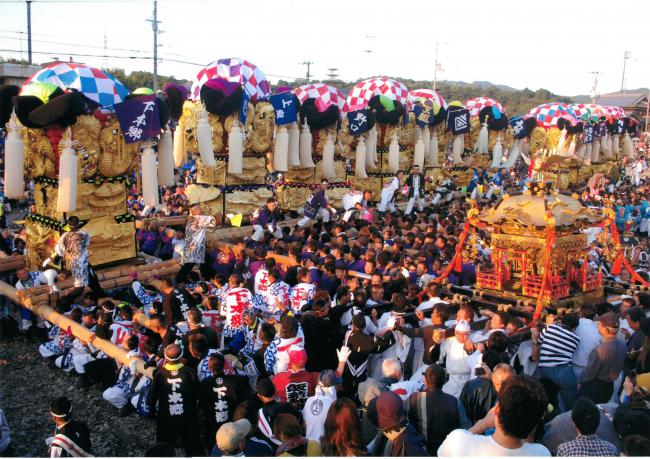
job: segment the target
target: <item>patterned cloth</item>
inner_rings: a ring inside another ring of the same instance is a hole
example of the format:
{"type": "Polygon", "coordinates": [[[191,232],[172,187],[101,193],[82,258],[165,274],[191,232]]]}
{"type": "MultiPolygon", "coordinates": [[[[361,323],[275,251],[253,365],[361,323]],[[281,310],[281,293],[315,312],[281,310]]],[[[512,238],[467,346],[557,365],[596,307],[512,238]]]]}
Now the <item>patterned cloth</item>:
{"type": "Polygon", "coordinates": [[[347,98],[343,111],[348,112],[359,110],[366,107],[370,99],[377,95],[383,95],[397,102],[404,104],[408,102],[409,93],[407,87],[402,83],[392,79],[382,77],[380,78],[373,78],[359,82],[351,90],[347,98]]]}
{"type": "Polygon", "coordinates": [[[294,94],[302,104],[308,99],[313,99],[320,100],[325,108],[331,105],[337,105],[341,111],[345,104],[345,95],[337,88],[321,83],[315,83],[311,84],[303,85],[294,90],[294,94]]]}
{"type": "Polygon", "coordinates": [[[409,92],[408,101],[408,109],[413,111],[413,107],[416,102],[421,102],[423,105],[434,108],[434,114],[438,112],[440,108],[446,109],[448,105],[445,99],[436,91],[428,89],[417,89],[409,92]]]}
{"type": "Polygon", "coordinates": [[[626,113],[625,112],[622,108],[614,106],[604,106],[607,118],[617,119],[621,119],[626,117],[626,113]]]}
{"type": "Polygon", "coordinates": [[[588,457],[619,456],[619,453],[616,447],[611,443],[600,438],[596,435],[579,435],[576,439],[560,444],[557,451],[557,456],[588,457]]]}
{"type": "Polygon", "coordinates": [[[465,106],[470,112],[470,117],[479,116],[480,111],[485,107],[490,106],[494,106],[498,108],[500,112],[505,113],[503,108],[501,104],[497,101],[493,99],[485,97],[478,97],[467,100],[465,106]]]}
{"type": "Polygon", "coordinates": [[[67,255],[68,265],[68,269],[71,273],[74,281],[74,287],[83,287],[88,285],[89,281],[89,269],[88,250],[90,242],[90,237],[87,232],[78,231],[64,233],[59,239],[54,250],[61,258],[67,255]]]}
{"type": "Polygon", "coordinates": [[[111,107],[116,104],[122,102],[129,93],[128,89],[113,76],[99,69],[76,63],[54,63],[36,72],[24,83],[23,88],[33,82],[49,82],[63,89],[76,89],[92,100],[104,107],[111,107]]]}
{"type": "Polygon", "coordinates": [[[195,100],[200,100],[200,90],[204,83],[213,78],[222,78],[228,81],[239,83],[250,98],[254,101],[268,99],[271,93],[270,85],[264,74],[257,66],[246,60],[238,58],[227,58],[215,61],[209,64],[199,71],[193,83],[191,90],[191,98],[195,100]]]}
{"type": "Polygon", "coordinates": [[[546,128],[557,126],[557,123],[560,118],[565,118],[575,123],[577,119],[576,115],[572,108],[568,105],[563,103],[548,103],[537,106],[528,113],[535,117],[538,126],[546,128]]]}
{"type": "Polygon", "coordinates": [[[186,225],[185,234],[185,245],[181,259],[181,263],[203,263],[205,258],[205,233],[208,228],[213,228],[217,225],[214,216],[202,215],[195,215],[190,217],[186,225]]]}
{"type": "Polygon", "coordinates": [[[600,117],[607,116],[607,112],[603,106],[596,104],[572,104],[570,107],[574,112],[577,119],[586,120],[590,119],[593,116],[600,118],[600,117]]]}

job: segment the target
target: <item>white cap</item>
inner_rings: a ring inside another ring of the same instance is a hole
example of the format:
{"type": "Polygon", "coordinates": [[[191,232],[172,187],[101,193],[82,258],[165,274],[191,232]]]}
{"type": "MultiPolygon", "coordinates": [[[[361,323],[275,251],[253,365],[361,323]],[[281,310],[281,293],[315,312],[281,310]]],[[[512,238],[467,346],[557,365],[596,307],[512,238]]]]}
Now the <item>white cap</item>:
{"type": "Polygon", "coordinates": [[[455,326],[455,331],[458,332],[462,332],[469,333],[471,329],[469,323],[466,321],[459,321],[455,326]]]}

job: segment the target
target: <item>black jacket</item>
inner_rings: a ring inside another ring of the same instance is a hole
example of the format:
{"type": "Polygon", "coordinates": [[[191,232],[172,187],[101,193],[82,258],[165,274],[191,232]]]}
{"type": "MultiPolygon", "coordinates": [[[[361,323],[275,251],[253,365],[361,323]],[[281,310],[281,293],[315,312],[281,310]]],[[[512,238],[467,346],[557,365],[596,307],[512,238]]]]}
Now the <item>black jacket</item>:
{"type": "Polygon", "coordinates": [[[453,396],[442,392],[442,390],[431,389],[423,392],[418,392],[411,395],[408,401],[408,413],[409,421],[426,437],[426,447],[427,451],[430,455],[435,456],[439,447],[450,432],[461,427],[460,422],[460,416],[458,410],[458,400],[453,396]],[[421,402],[424,397],[424,403],[421,402]]]}
{"type": "Polygon", "coordinates": [[[482,377],[477,377],[467,382],[463,388],[459,398],[465,408],[466,413],[472,424],[485,417],[489,410],[496,404],[498,397],[497,393],[491,381],[482,377]]]}
{"type": "MultiPolygon", "coordinates": [[[[408,187],[408,197],[409,199],[414,196],[414,192],[413,179],[414,175],[410,173],[406,179],[405,183],[408,187]]],[[[424,175],[421,173],[418,174],[419,178],[418,186],[419,188],[418,197],[423,199],[424,195],[424,175]]]]}
{"type": "Polygon", "coordinates": [[[197,405],[199,393],[199,383],[196,371],[186,365],[176,370],[168,368],[167,364],[156,371],[149,391],[149,408],[152,415],[157,413],[157,420],[159,424],[164,423],[183,424],[195,422],[197,413],[197,405]]]}

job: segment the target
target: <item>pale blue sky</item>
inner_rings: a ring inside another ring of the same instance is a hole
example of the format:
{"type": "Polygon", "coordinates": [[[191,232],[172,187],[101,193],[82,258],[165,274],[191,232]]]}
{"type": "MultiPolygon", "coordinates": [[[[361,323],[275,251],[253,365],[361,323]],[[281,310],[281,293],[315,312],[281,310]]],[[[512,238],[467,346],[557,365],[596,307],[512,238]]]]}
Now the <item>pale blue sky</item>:
{"type": "MultiPolygon", "coordinates": [[[[650,16],[650,1],[627,2],[554,0],[432,1],[415,0],[381,1],[359,0],[159,0],[161,72],[192,80],[199,67],[170,61],[174,59],[206,64],[218,58],[243,57],[258,65],[273,83],[279,77],[304,77],[306,68],[299,63],[310,59],[314,80],[324,78],[330,67],[337,67],[340,78],[347,80],[382,74],[417,79],[433,79],[435,41],[440,41],[439,61],[444,71],[438,74],[440,79],[471,81],[485,80],[518,88],[546,88],[556,93],[569,95],[590,93],[593,82],[591,71],[600,71],[599,93],[620,90],[624,50],[632,52],[627,64],[626,88],[650,86],[650,55],[643,21],[650,16]]],[[[134,0],[117,2],[84,0],[51,3],[36,0],[32,4],[34,51],[52,53],[33,55],[36,62],[46,61],[55,56],[63,60],[70,53],[104,55],[104,32],[108,41],[108,54],[116,56],[152,56],[152,30],[146,19],[151,17],[153,1],[134,0]]],[[[20,50],[19,31],[26,31],[25,3],[0,1],[0,49],[20,50]]],[[[152,61],[108,58],[109,66],[137,70],[152,70],[152,61]]],[[[75,61],[104,66],[103,57],[75,57],[75,61]]],[[[21,53],[0,51],[3,57],[19,57],[21,53]]],[[[27,47],[23,38],[23,57],[27,47]]]]}

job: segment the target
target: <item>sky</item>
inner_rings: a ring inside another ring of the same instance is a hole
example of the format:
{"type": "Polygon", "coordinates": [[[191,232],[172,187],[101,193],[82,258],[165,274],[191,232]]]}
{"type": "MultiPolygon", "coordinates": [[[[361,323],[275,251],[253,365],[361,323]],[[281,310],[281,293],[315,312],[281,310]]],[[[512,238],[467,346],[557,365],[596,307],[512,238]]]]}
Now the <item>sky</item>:
{"type": "MultiPolygon", "coordinates": [[[[561,95],[591,94],[594,78],[591,72],[598,72],[598,94],[620,91],[625,51],[631,52],[626,69],[625,88],[650,87],[650,49],[647,45],[646,28],[638,24],[650,15],[650,2],[638,0],[617,8],[609,1],[596,0],[494,1],[381,0],[158,0],[158,17],[160,21],[159,74],[192,80],[202,65],[221,58],[242,57],[257,65],[270,80],[304,78],[307,70],[302,62],[311,61],[312,81],[326,78],[329,68],[336,68],[340,79],[347,80],[383,75],[421,80],[433,80],[437,41],[438,45],[439,80],[488,81],[517,88],[546,89],[561,95]]],[[[152,71],[153,31],[147,19],[152,18],[153,0],[110,1],[106,0],[34,0],[32,4],[32,25],[34,62],[45,62],[55,57],[66,61],[71,53],[97,56],[74,56],[74,60],[96,66],[152,71]],[[106,36],[107,52],[103,49],[106,36]]],[[[25,1],[0,0],[0,56],[7,57],[27,57],[25,1]]]]}

